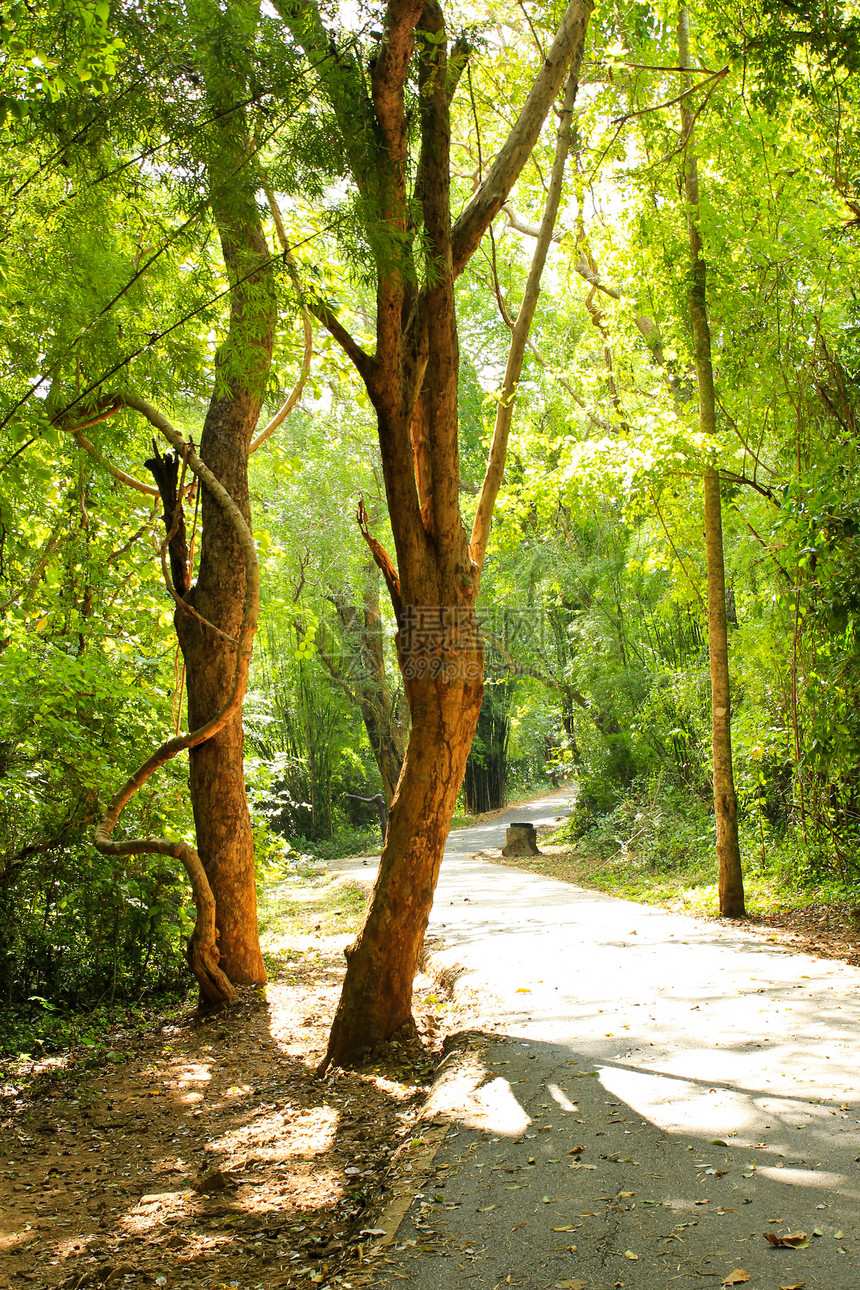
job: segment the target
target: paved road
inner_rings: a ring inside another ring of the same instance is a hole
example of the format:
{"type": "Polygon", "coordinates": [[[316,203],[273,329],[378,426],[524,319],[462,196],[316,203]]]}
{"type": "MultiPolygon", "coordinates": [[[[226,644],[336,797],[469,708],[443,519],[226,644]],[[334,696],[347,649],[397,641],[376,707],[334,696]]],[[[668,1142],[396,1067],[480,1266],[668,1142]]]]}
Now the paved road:
{"type": "Polygon", "coordinates": [[[500,1036],[488,1042],[479,1087],[460,1097],[453,1124],[373,1283],[393,1287],[408,1277],[418,1290],[521,1286],[541,1290],[670,1290],[685,1283],[718,1286],[733,1273],[752,1290],[805,1286],[807,1290],[860,1289],[860,970],[768,944],[737,926],[706,922],[619,900],[485,861],[477,852],[501,845],[510,819],[550,819],[565,809],[566,797],[560,793],[480,827],[451,834],[429,933],[444,945],[436,962],[465,969],[460,981],[482,993],[500,1036]],[[763,1235],[799,1232],[809,1237],[806,1248],[773,1248],[763,1235]]]}

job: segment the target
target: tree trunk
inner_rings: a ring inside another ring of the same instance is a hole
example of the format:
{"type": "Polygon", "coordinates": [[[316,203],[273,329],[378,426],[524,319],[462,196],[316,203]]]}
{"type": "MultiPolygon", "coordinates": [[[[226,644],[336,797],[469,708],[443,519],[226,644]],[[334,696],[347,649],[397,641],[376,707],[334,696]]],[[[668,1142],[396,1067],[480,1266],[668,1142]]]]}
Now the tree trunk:
{"type": "Polygon", "coordinates": [[[506,682],[486,688],[475,738],[467,763],[463,786],[465,805],[468,812],[477,815],[501,808],[506,803],[506,781],[508,744],[510,733],[510,682],[506,682]]]}
{"type": "MultiPolygon", "coordinates": [[[[230,287],[228,330],[216,357],[216,380],[203,428],[199,455],[232,497],[250,527],[248,454],[264,398],[273,351],[276,308],[272,266],[256,200],[258,181],[250,163],[254,156],[242,107],[248,85],[232,55],[201,40],[200,61],[217,125],[212,128],[213,146],[207,163],[211,211],[217,228],[230,287]]],[[[242,710],[229,724],[190,752],[190,784],[198,851],[214,896],[221,967],[233,983],[252,984],[267,979],[257,933],[254,846],[244,780],[242,710]]],[[[236,531],[213,498],[204,491],[201,506],[201,545],[197,581],[184,598],[206,622],[177,610],[176,625],[186,665],[189,726],[193,729],[208,721],[227,702],[235,668],[235,648],[221,633],[235,639],[242,616],[246,582],[236,531]]]]}
{"type": "Polygon", "coordinates": [[[711,467],[704,476],[704,488],[707,564],[709,650],[712,704],[713,775],[720,911],[726,917],[738,918],[746,916],[737,822],[737,804],[732,767],[728,651],[721,513],[720,483],[717,471],[711,467]]]}
{"type": "Polygon", "coordinates": [[[345,642],[354,654],[357,673],[355,684],[350,693],[360,710],[371,750],[379,770],[387,807],[392,803],[403,763],[403,744],[396,711],[386,673],[381,611],[379,596],[379,572],[372,560],[367,569],[361,609],[343,600],[336,600],[337,615],[345,642]]]}
{"type": "MultiPolygon", "coordinates": [[[[198,850],[214,895],[221,967],[234,984],[260,983],[267,979],[257,934],[254,846],[245,787],[243,752],[244,738],[241,712],[215,736],[190,752],[190,784],[198,850]]],[[[226,525],[205,492],[202,499],[202,540],[198,580],[187,598],[204,618],[234,638],[242,615],[246,581],[234,533],[226,525]]],[[[200,456],[223,483],[249,523],[247,449],[259,415],[259,402],[251,396],[238,394],[213,400],[204,424],[200,456]]],[[[230,643],[194,618],[177,611],[177,625],[187,670],[188,719],[191,730],[201,725],[223,706],[232,684],[236,653],[230,643]]]]}
{"type": "MultiPolygon", "coordinates": [[[[719,476],[716,469],[709,466],[704,475],[704,499],[708,592],[708,617],[712,712],[713,779],[719,877],[720,913],[737,919],[746,915],[737,823],[737,803],[732,769],[730,695],[724,560],[719,476]]],[[[693,146],[694,117],[686,99],[681,104],[682,139],[684,144],[684,179],[690,251],[689,306],[694,341],[699,401],[699,420],[701,431],[716,436],[716,405],[707,304],[707,266],[698,224],[700,195],[697,162],[693,146]]],[[[679,64],[690,68],[688,7],[680,6],[678,21],[679,64]]],[[[684,77],[684,88],[688,88],[690,77],[684,77]]]]}
{"type": "Polygon", "coordinates": [[[428,677],[410,685],[412,727],[399,784],[391,810],[385,844],[366,920],[354,944],[347,949],[348,975],[336,1013],[321,1071],[330,1064],[347,1065],[357,1062],[377,1042],[410,1023],[413,985],[451,820],[481,706],[482,680],[446,680],[428,677]]]}
{"type": "Polygon", "coordinates": [[[413,723],[372,900],[356,943],[348,953],[348,970],[322,1070],[332,1063],[347,1064],[410,1020],[413,980],[453,811],[479,714],[483,690],[483,656],[474,609],[494,501],[503,470],[506,434],[496,434],[479,505],[480,533],[470,542],[459,508],[458,379],[459,355],[454,285],[526,163],[571,64],[580,65],[592,0],[571,0],[543,57],[527,100],[484,181],[454,224],[451,217],[450,106],[469,48],[458,40],[451,62],[440,0],[388,0],[381,18],[382,36],[365,70],[351,51],[330,57],[330,41],[316,3],[274,0],[276,8],[308,55],[336,117],[344,152],[367,217],[367,234],[376,276],[376,347],[367,354],[333,313],[321,306],[318,314],[360,373],[377,415],[383,474],[397,564],[369,530],[363,504],[358,511],[362,531],[388,587],[399,628],[399,654],[413,723]],[[410,157],[410,121],[418,117],[420,144],[417,157],[410,157]]]}

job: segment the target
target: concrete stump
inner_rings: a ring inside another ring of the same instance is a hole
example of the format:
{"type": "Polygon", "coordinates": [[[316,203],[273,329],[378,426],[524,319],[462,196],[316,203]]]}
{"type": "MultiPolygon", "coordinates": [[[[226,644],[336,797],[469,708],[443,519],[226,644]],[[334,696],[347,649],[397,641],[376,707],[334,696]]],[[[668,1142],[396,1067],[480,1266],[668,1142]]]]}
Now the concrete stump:
{"type": "Polygon", "coordinates": [[[506,829],[506,843],[501,854],[506,857],[527,856],[541,855],[537,846],[537,836],[535,826],[528,822],[514,822],[506,829]]]}

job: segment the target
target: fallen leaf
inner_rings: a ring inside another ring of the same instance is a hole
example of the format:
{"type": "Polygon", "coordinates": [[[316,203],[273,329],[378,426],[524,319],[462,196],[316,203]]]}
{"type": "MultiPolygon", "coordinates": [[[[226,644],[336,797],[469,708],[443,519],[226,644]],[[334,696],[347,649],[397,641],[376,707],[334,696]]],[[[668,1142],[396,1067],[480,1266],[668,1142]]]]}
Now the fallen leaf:
{"type": "Polygon", "coordinates": [[[735,1269],[720,1283],[724,1286],[733,1286],[748,1282],[750,1278],[749,1272],[743,1269],[735,1269]]]}
{"type": "Polygon", "coordinates": [[[765,1237],[774,1248],[790,1248],[794,1249],[805,1248],[810,1244],[806,1231],[798,1231],[782,1235],[769,1232],[763,1234],[765,1237]]]}
{"type": "Polygon", "coordinates": [[[195,1190],[200,1193],[206,1193],[233,1188],[237,1185],[233,1177],[229,1172],[218,1169],[213,1169],[204,1175],[195,1186],[195,1190]]]}
{"type": "Polygon", "coordinates": [[[490,1212],[496,1208],[496,1205],[493,1204],[483,1208],[479,1208],[477,1212],[482,1213],[490,1212]]]}
{"type": "Polygon", "coordinates": [[[565,1232],[575,1230],[575,1225],[570,1224],[563,1226],[553,1227],[553,1232],[565,1232]]]}
{"type": "Polygon", "coordinates": [[[627,1250],[624,1257],[629,1260],[638,1261],[639,1257],[638,1255],[630,1250],[627,1250]]]}
{"type": "Polygon", "coordinates": [[[561,1280],[555,1284],[557,1290],[584,1290],[587,1285],[587,1281],[580,1279],[561,1280]]]}
{"type": "Polygon", "coordinates": [[[804,1290],[805,1282],[800,1282],[789,1285],[780,1285],[779,1290],[804,1290]]]}
{"type": "Polygon", "coordinates": [[[715,1145],[724,1147],[728,1146],[728,1142],[720,1138],[716,1138],[711,1140],[710,1141],[710,1145],[715,1145]]]}

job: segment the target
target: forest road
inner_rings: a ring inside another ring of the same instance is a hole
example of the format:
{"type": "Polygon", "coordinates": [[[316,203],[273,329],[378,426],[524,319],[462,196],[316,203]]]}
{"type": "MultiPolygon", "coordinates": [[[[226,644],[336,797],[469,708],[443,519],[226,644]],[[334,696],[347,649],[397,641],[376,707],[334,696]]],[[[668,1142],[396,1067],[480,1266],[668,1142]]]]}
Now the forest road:
{"type": "Polygon", "coordinates": [[[721,925],[609,897],[483,860],[478,851],[501,845],[510,819],[538,821],[564,811],[565,794],[557,794],[450,837],[430,927],[436,965],[461,970],[459,983],[476,992],[494,1033],[481,1045],[479,1077],[441,1082],[436,1095],[450,1126],[391,1244],[377,1262],[373,1285],[399,1287],[406,1276],[418,1290],[521,1286],[537,1290],[670,1290],[683,1285],[749,1284],[751,1290],[859,1290],[860,1278],[860,969],[773,946],[737,924],[721,925]],[[765,1236],[792,1237],[798,1248],[773,1246],[765,1236]]]}

